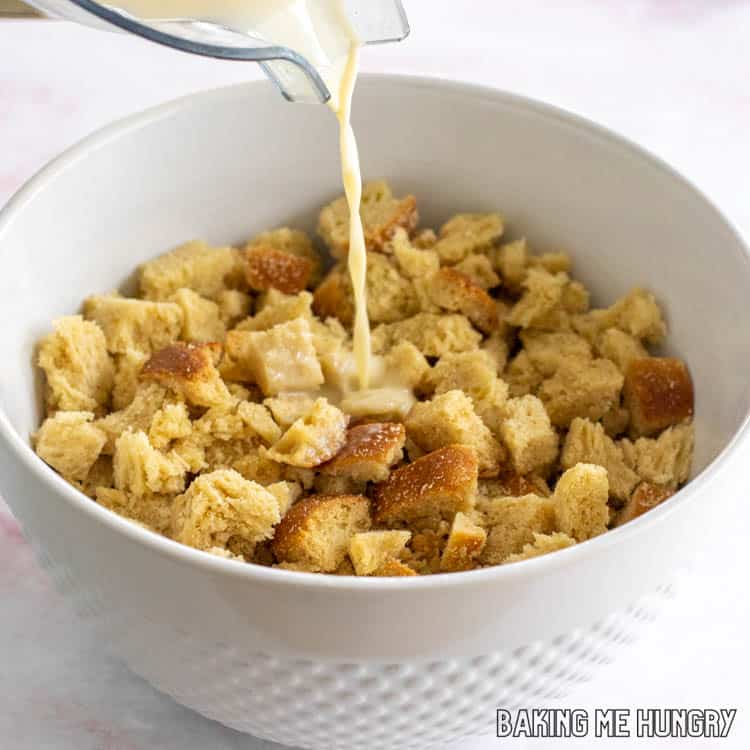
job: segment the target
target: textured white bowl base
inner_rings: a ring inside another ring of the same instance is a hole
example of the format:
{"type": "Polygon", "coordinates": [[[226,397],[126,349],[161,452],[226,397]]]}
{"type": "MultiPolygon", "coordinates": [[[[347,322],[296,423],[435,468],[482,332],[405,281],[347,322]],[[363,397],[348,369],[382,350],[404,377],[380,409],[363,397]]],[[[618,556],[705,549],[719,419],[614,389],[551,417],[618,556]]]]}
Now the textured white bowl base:
{"type": "Polygon", "coordinates": [[[182,705],[235,730],[284,745],[313,750],[427,750],[432,746],[493,732],[496,708],[539,707],[564,698],[575,685],[591,680],[602,666],[612,663],[626,646],[635,643],[642,627],[653,622],[674,595],[679,578],[656,589],[633,604],[588,627],[577,628],[548,642],[536,642],[512,651],[500,650],[470,659],[454,659],[396,664],[328,663],[279,658],[220,643],[209,643],[198,635],[163,627],[143,616],[102,605],[90,592],[76,585],[74,576],[63,566],[55,565],[43,551],[36,549],[39,562],[74,609],[127,664],[131,670],[182,705]],[[143,647],[145,643],[159,644],[153,651],[143,647]]]}

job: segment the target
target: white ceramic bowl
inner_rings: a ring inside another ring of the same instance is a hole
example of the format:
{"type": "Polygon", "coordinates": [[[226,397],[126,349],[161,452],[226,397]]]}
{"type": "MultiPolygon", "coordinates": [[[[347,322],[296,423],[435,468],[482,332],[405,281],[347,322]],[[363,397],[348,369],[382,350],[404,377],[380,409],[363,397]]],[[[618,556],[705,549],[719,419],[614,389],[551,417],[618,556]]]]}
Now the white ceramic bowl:
{"type": "Polygon", "coordinates": [[[501,210],[514,232],[527,234],[536,249],[569,248],[579,275],[606,304],[635,284],[650,284],[668,311],[671,349],[689,361],[698,396],[696,478],[675,497],[637,521],[572,549],[520,564],[466,573],[404,580],[336,578],[287,572],[218,559],[149,533],[98,506],[66,484],[31,452],[29,435],[40,419],[38,379],[31,364],[34,344],[55,317],[75,311],[85,295],[124,283],[137,264],[190,237],[232,243],[281,222],[313,228],[317,207],[341,191],[334,119],[324,107],[287,105],[264,83],[204,93],[137,115],[95,134],[49,165],[14,198],[0,216],[0,352],[0,483],[2,492],[50,570],[133,670],[182,703],[235,728],[288,744],[324,749],[418,748],[493,727],[495,707],[540,702],[583,678],[633,635],[680,567],[689,563],[722,497],[733,492],[727,469],[747,437],[750,355],[744,324],[750,304],[750,268],[746,247],[727,222],[697,191],[660,162],[612,134],[568,114],[520,98],[472,86],[408,78],[364,77],[356,96],[355,121],[366,176],[384,176],[418,196],[425,225],[433,226],[456,210],[501,210]]]}

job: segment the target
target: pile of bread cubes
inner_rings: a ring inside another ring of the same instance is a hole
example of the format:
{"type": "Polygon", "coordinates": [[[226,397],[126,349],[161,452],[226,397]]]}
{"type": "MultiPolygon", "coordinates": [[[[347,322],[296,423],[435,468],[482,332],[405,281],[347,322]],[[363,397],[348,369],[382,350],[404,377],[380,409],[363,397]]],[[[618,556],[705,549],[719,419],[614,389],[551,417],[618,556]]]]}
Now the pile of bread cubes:
{"type": "Polygon", "coordinates": [[[86,298],[81,315],[60,318],[37,350],[46,385],[46,418],[33,439],[37,454],[66,480],[101,505],[160,534],[220,557],[290,570],[364,576],[403,576],[460,571],[523,560],[580,543],[630,520],[668,498],[688,479],[693,451],[693,389],[688,369],[680,359],[650,356],[648,348],[664,341],[667,326],[652,293],[636,288],[606,309],[591,309],[588,289],[570,277],[571,257],[559,251],[533,255],[524,239],[507,240],[498,214],[456,214],[436,232],[419,228],[416,199],[395,197],[386,182],[366,184],[362,211],[368,248],[367,295],[375,357],[372,388],[358,391],[351,349],[352,289],[346,266],[349,233],[347,205],[342,197],[321,210],[318,231],[327,249],[320,254],[307,234],[286,227],[260,234],[242,247],[213,247],[191,242],[140,266],[138,298],[113,293],[86,298]]]}

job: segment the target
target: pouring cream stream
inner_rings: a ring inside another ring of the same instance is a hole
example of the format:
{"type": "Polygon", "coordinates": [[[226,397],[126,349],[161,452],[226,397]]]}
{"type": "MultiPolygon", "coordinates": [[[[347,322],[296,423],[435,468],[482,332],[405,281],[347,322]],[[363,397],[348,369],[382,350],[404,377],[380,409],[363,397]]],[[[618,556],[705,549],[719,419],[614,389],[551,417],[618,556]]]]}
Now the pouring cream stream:
{"type": "Polygon", "coordinates": [[[343,183],[350,213],[350,246],[348,260],[355,302],[355,320],[353,334],[353,347],[360,389],[365,390],[369,387],[371,350],[370,333],[366,299],[366,247],[360,212],[362,184],[358,150],[350,120],[353,91],[356,83],[361,43],[349,20],[344,0],[116,0],[110,4],[142,19],[165,18],[198,19],[222,24],[234,30],[244,31],[269,43],[286,46],[305,56],[319,72],[331,93],[330,106],[338,117],[340,132],[340,148],[343,183]]]}

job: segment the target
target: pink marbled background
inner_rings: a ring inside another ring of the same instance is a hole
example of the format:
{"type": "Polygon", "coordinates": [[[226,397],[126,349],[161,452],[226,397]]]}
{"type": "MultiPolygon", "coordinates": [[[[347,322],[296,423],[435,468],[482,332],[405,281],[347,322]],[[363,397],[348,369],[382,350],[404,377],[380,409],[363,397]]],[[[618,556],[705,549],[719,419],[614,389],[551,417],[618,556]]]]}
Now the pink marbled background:
{"type": "MultiPolygon", "coordinates": [[[[582,113],[620,131],[667,159],[701,186],[745,232],[750,233],[750,79],[750,3],[742,0],[572,0],[553,4],[542,0],[480,0],[459,4],[429,0],[405,0],[414,32],[405,44],[367,50],[363,68],[470,80],[521,92],[582,113]]],[[[0,748],[11,750],[130,750],[163,749],[261,750],[272,746],[204,721],[158,694],[127,671],[85,627],[77,623],[37,567],[17,525],[0,501],[0,748]]],[[[101,34],[61,23],[0,21],[0,204],[44,162],[88,132],[114,118],[189,91],[259,76],[254,67],[184,57],[124,36],[101,34]]],[[[687,584],[671,611],[648,631],[625,663],[616,664],[595,687],[583,686],[564,706],[676,706],[731,705],[750,710],[745,679],[750,664],[746,636],[750,623],[750,608],[745,590],[750,558],[740,524],[728,531],[727,542],[687,584]]],[[[733,735],[722,747],[750,747],[750,721],[741,711],[733,735]]],[[[491,738],[471,744],[475,750],[500,746],[491,738]]],[[[577,748],[600,747],[594,740],[569,743],[577,748]]],[[[711,747],[708,743],[694,742],[689,747],[711,747]]]]}

